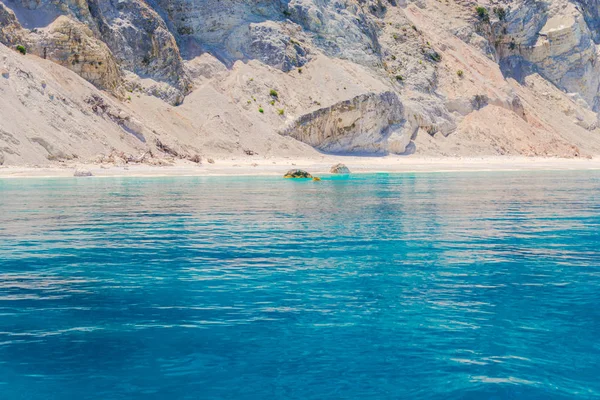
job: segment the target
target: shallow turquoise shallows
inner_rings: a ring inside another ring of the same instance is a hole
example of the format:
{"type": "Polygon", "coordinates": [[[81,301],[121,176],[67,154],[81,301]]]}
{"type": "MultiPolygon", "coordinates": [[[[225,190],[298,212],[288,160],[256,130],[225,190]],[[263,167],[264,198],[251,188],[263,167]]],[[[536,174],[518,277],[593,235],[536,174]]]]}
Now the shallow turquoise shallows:
{"type": "Polygon", "coordinates": [[[169,399],[600,399],[600,172],[392,174],[358,175],[315,182],[275,178],[105,178],[0,180],[0,400],[169,399]]]}

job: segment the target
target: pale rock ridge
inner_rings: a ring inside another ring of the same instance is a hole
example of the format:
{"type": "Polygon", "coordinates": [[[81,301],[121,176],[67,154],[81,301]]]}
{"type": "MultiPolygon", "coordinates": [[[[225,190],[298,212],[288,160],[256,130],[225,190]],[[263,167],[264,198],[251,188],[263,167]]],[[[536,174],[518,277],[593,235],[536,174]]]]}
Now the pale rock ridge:
{"type": "MultiPolygon", "coordinates": [[[[60,162],[77,159],[87,159],[96,155],[116,148],[129,153],[138,153],[145,145],[132,135],[128,135],[116,122],[108,118],[97,117],[85,100],[94,95],[105,98],[97,89],[72,72],[52,62],[31,56],[24,57],[0,44],[0,64],[6,73],[0,80],[0,110],[2,114],[0,121],[0,152],[6,163],[35,163],[53,161],[60,162]]],[[[105,99],[114,111],[121,107],[114,100],[105,99]]]]}
{"type": "Polygon", "coordinates": [[[121,92],[121,75],[119,67],[113,55],[105,43],[95,38],[91,30],[85,25],[66,16],[60,16],[46,28],[37,30],[29,35],[27,40],[29,51],[43,58],[48,59],[68,68],[96,86],[116,94],[121,92]]]}
{"type": "Polygon", "coordinates": [[[391,91],[377,94],[371,93],[357,96],[349,100],[343,101],[302,116],[296,120],[282,131],[282,135],[289,135],[322,151],[330,153],[340,153],[347,152],[360,153],[399,154],[404,152],[410,140],[415,128],[407,124],[403,106],[396,94],[391,91]]]}

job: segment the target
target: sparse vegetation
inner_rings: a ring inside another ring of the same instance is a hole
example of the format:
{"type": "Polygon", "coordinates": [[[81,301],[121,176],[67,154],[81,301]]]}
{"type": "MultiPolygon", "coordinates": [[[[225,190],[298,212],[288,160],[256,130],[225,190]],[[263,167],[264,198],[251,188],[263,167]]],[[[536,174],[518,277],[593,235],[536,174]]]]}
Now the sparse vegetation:
{"type": "Polygon", "coordinates": [[[477,110],[478,110],[482,108],[488,104],[488,100],[487,96],[478,94],[473,97],[472,101],[473,107],[477,110]]]}
{"type": "Polygon", "coordinates": [[[187,26],[183,26],[185,27],[181,27],[178,29],[178,33],[181,35],[192,35],[194,32],[192,28],[187,26]]]}
{"type": "Polygon", "coordinates": [[[276,90],[272,89],[271,89],[269,93],[270,95],[271,96],[275,98],[278,98],[278,92],[276,90]]]}
{"type": "Polygon", "coordinates": [[[461,78],[465,75],[464,74],[463,70],[458,70],[457,72],[457,76],[460,78],[461,78]]]}
{"type": "Polygon", "coordinates": [[[16,50],[20,52],[21,54],[26,55],[27,51],[25,47],[22,45],[17,45],[16,48],[16,50]]]}
{"type": "Polygon", "coordinates": [[[284,109],[278,109],[277,111],[279,115],[284,115],[285,112],[284,109]]]}
{"type": "Polygon", "coordinates": [[[397,81],[402,82],[404,79],[402,75],[396,75],[395,78],[397,81]]]}
{"type": "Polygon", "coordinates": [[[425,129],[430,136],[434,136],[437,132],[437,127],[432,125],[425,128],[425,129]]]}
{"type": "Polygon", "coordinates": [[[427,53],[427,54],[431,60],[436,62],[440,62],[442,58],[440,54],[436,51],[433,50],[433,51],[427,53]]]}
{"type": "Polygon", "coordinates": [[[270,103],[271,106],[274,106],[275,105],[275,101],[273,100],[271,100],[270,103]]]}
{"type": "Polygon", "coordinates": [[[302,74],[300,73],[302,73],[302,68],[298,68],[298,73],[302,74]]]}
{"type": "Polygon", "coordinates": [[[507,12],[505,8],[503,7],[494,7],[493,11],[500,21],[504,21],[506,18],[507,12]]]}
{"type": "Polygon", "coordinates": [[[488,11],[485,7],[481,6],[477,6],[475,9],[476,12],[480,20],[487,22],[489,21],[489,15],[488,11]]]}
{"type": "Polygon", "coordinates": [[[259,113],[264,113],[264,109],[261,107],[258,109],[259,113]]]}

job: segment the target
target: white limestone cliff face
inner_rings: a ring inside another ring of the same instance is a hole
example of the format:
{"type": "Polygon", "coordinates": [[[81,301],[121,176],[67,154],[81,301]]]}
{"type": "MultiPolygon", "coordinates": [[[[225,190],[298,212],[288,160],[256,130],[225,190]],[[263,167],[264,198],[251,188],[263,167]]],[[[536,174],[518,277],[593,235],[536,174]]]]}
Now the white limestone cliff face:
{"type": "Polygon", "coordinates": [[[537,70],[547,79],[568,92],[578,94],[592,108],[597,111],[599,106],[600,82],[600,66],[598,58],[598,46],[594,40],[598,35],[596,22],[586,20],[585,11],[590,5],[560,0],[549,2],[516,1],[509,4],[505,21],[498,21],[495,25],[501,37],[499,53],[501,57],[510,60],[507,64],[512,75],[526,74],[528,70],[537,70]],[[520,59],[527,64],[521,64],[520,59]]]}
{"type": "Polygon", "coordinates": [[[151,78],[153,82],[134,82],[145,92],[165,100],[173,104],[180,104],[190,89],[190,82],[185,71],[179,48],[172,33],[163,19],[151,6],[144,1],[111,1],[87,0],[87,5],[92,18],[91,25],[97,29],[101,38],[109,47],[123,69],[131,72],[143,78],[151,78]]]}
{"type": "MultiPolygon", "coordinates": [[[[43,69],[49,60],[73,72],[100,90],[92,96],[110,99],[127,115],[121,119],[120,112],[93,112],[97,100],[69,103],[94,122],[100,117],[117,126],[117,138],[98,153],[132,152],[130,144],[119,145],[120,137],[136,141],[135,149],[155,156],[193,158],[197,155],[258,154],[262,155],[338,153],[474,155],[479,154],[510,154],[584,156],[598,153],[600,137],[596,113],[600,106],[600,66],[596,41],[600,40],[599,6],[594,2],[569,0],[482,2],[490,18],[478,16],[472,3],[435,1],[353,0],[0,0],[0,42],[7,46],[5,56],[16,66],[21,57],[43,69]],[[14,51],[19,44],[27,48],[27,57],[14,51]],[[541,92],[542,81],[550,85],[541,92]]],[[[0,142],[5,161],[18,163],[31,134],[10,127],[0,117],[0,128],[21,136],[20,145],[0,142]]],[[[60,127],[70,135],[42,137],[53,148],[62,149],[78,129],[65,122],[60,127]]],[[[0,83],[15,90],[11,94],[20,99],[15,69],[0,65],[5,77],[0,83]]],[[[25,101],[30,110],[47,106],[47,101],[25,101]]],[[[79,153],[72,148],[66,153],[88,158],[89,148],[79,153]]],[[[67,80],[60,78],[56,83],[61,88],[67,80]]]]}
{"type": "MultiPolygon", "coordinates": [[[[62,16],[61,26],[65,25],[65,16],[73,27],[77,26],[80,37],[85,35],[86,39],[72,46],[72,54],[63,56],[72,58],[84,52],[89,56],[96,51],[96,58],[106,58],[108,64],[115,59],[121,70],[132,72],[139,76],[152,78],[153,82],[141,82],[137,80],[129,85],[142,87],[144,91],[174,104],[180,103],[190,88],[175,39],[160,16],[143,1],[134,0],[128,1],[64,0],[42,1],[8,0],[0,3],[1,13],[15,13],[21,29],[20,35],[26,37],[25,42],[34,48],[51,47],[56,46],[58,53],[64,46],[64,38],[60,39],[61,43],[54,45],[50,43],[56,35],[56,19],[62,16]],[[40,31],[47,31],[54,28],[53,34],[37,35],[40,31]],[[80,25],[85,25],[88,30],[84,30],[80,25]]],[[[73,68],[67,67],[77,72],[81,68],[73,63],[73,68]]],[[[8,45],[15,44],[15,39],[3,42],[8,45]]],[[[90,76],[88,71],[84,71],[85,76],[90,76]]]]}
{"type": "Polygon", "coordinates": [[[281,1],[275,0],[243,1],[235,0],[157,0],[157,8],[171,26],[182,44],[183,53],[194,56],[197,51],[211,50],[226,63],[247,59],[259,59],[267,64],[286,71],[305,63],[307,49],[313,46],[332,56],[337,56],[365,63],[377,61],[376,23],[370,18],[369,7],[373,3],[378,11],[382,6],[380,2],[351,0],[345,1],[324,1],[302,0],[281,1]]]}

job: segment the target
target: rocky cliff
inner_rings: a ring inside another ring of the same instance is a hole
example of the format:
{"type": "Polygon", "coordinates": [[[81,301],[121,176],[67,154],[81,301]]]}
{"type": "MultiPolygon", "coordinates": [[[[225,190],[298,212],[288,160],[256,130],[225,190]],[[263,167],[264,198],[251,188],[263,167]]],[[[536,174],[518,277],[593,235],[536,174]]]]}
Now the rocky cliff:
{"type": "Polygon", "coordinates": [[[600,76],[597,43],[600,39],[599,7],[595,2],[558,0],[539,1],[391,0],[0,0],[0,154],[4,164],[59,162],[75,158],[85,161],[160,162],[171,157],[198,161],[202,157],[223,157],[232,154],[254,156],[291,156],[330,153],[466,155],[500,154],[580,157],[600,154],[600,130],[596,121],[600,105],[600,76]]]}

